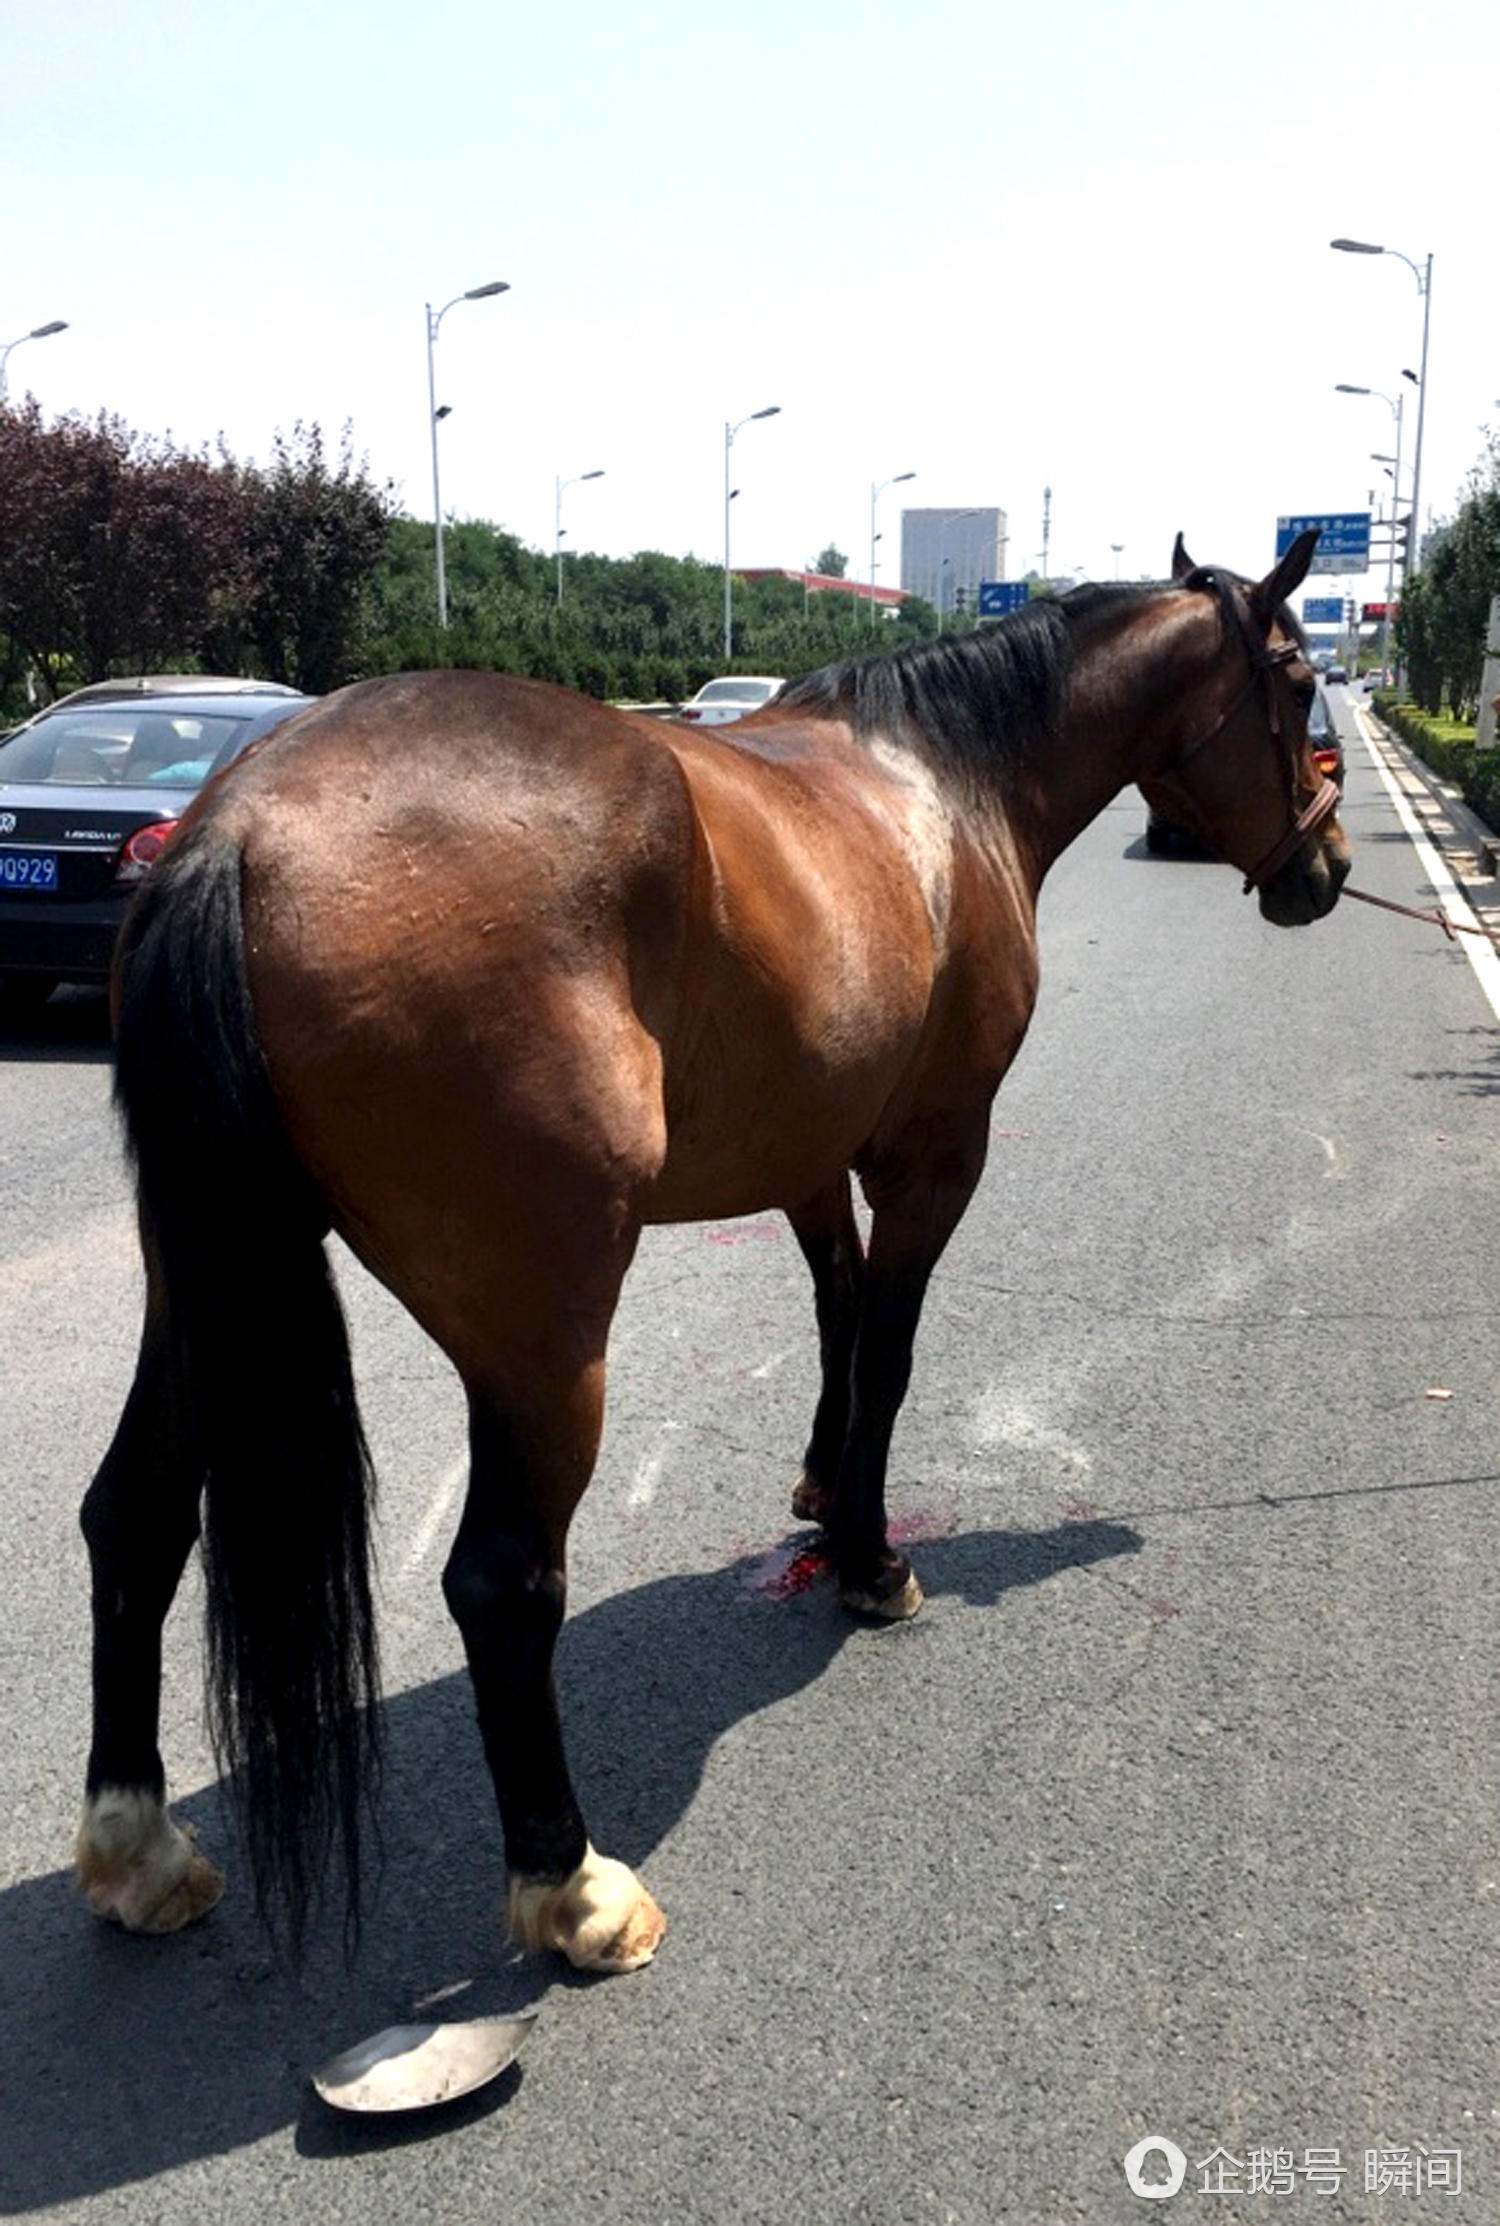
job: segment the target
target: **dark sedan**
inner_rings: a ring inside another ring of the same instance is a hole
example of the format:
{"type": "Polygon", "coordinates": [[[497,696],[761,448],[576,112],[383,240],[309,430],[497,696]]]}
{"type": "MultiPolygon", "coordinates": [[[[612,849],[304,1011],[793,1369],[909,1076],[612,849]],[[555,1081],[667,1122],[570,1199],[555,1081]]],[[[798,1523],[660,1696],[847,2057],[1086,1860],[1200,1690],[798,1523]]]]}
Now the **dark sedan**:
{"type": "Polygon", "coordinates": [[[150,869],[200,785],[311,699],[272,684],[207,681],[196,691],[190,678],[158,682],[122,682],[91,688],[50,707],[0,742],[0,1009],[12,1015],[39,1006],[59,983],[105,981],[123,912],[133,888],[150,869]]]}

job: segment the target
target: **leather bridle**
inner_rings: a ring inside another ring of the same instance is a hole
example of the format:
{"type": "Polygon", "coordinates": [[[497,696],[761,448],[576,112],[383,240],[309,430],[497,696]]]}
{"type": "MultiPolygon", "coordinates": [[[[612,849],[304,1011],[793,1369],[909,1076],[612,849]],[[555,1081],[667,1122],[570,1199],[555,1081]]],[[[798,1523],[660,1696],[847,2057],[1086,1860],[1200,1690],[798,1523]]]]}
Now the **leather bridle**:
{"type": "MultiPolygon", "coordinates": [[[[1258,688],[1263,688],[1266,717],[1272,736],[1281,742],[1283,733],[1281,712],[1273,677],[1276,669],[1295,660],[1300,653],[1295,643],[1270,651],[1252,617],[1239,582],[1214,568],[1198,568],[1180,584],[1190,589],[1211,589],[1224,612],[1232,616],[1250,662],[1245,683],[1207,729],[1177,752],[1162,770],[1174,774],[1230,724],[1258,688]]],[[[1296,769],[1293,745],[1288,739],[1285,753],[1291,821],[1283,835],[1246,875],[1242,893],[1251,893],[1269,882],[1336,810],[1340,799],[1337,785],[1325,775],[1310,802],[1299,812],[1296,807],[1296,769]]]]}

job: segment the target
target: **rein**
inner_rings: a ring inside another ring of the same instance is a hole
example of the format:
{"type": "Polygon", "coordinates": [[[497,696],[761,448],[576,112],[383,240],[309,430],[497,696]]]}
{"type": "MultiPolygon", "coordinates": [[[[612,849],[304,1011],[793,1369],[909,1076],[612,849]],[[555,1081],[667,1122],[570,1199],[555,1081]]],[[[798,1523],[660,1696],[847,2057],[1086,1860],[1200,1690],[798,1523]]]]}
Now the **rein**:
{"type": "MultiPolygon", "coordinates": [[[[1300,655],[1296,643],[1272,652],[1267,648],[1249,614],[1237,584],[1213,568],[1199,568],[1183,581],[1186,588],[1211,588],[1222,609],[1233,616],[1250,663],[1246,681],[1213,723],[1174,756],[1172,770],[1178,770],[1231,722],[1259,686],[1263,688],[1268,726],[1278,742],[1282,735],[1281,716],[1273,682],[1274,671],[1300,655]]],[[[1338,787],[1325,775],[1309,803],[1298,814],[1295,810],[1295,768],[1288,752],[1289,802],[1293,809],[1293,820],[1283,835],[1245,876],[1241,893],[1248,894],[1264,885],[1293,857],[1304,841],[1331,817],[1340,802],[1338,787]]]]}
{"type": "Polygon", "coordinates": [[[1345,883],[1340,892],[1340,901],[1353,900],[1439,928],[1451,942],[1460,934],[1478,935],[1496,947],[1500,947],[1500,931],[1476,924],[1453,921],[1437,907],[1425,908],[1410,907],[1372,894],[1345,883]]]}

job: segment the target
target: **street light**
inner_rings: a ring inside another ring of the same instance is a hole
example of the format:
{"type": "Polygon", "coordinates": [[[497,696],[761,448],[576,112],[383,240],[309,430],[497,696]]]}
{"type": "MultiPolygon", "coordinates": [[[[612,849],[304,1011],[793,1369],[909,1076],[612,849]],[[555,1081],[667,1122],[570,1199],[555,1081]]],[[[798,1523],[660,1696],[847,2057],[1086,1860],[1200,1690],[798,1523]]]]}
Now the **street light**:
{"type": "Polygon", "coordinates": [[[600,469],[564,480],[559,476],[556,481],[555,539],[556,581],[556,601],[559,606],[563,598],[563,572],[561,543],[564,531],[561,520],[563,491],[572,485],[598,479],[606,474],[600,469]]]}
{"type": "Polygon", "coordinates": [[[1125,546],[1124,544],[1111,543],[1110,547],[1114,557],[1114,567],[1113,576],[1115,580],[1119,580],[1120,570],[1119,560],[1125,546]]]}
{"type": "Polygon", "coordinates": [[[429,385],[429,408],[435,523],[435,568],[438,621],[440,628],[447,628],[447,604],[443,541],[443,524],[439,480],[438,423],[450,412],[446,405],[440,412],[435,401],[434,349],[442,319],[459,301],[489,298],[509,290],[509,282],[495,281],[466,291],[448,302],[435,315],[429,303],[425,304],[425,315],[429,385]]]}
{"type": "Polygon", "coordinates": [[[730,503],[739,490],[730,488],[730,454],[734,438],[745,424],[780,414],[780,405],[773,405],[750,414],[733,425],[725,421],[724,465],[724,655],[726,668],[732,659],[732,577],[730,565],[731,531],[730,526],[730,503]]]}
{"type": "Polygon", "coordinates": [[[876,547],[879,537],[876,527],[876,508],[879,496],[890,485],[903,483],[911,480],[917,475],[912,471],[907,471],[878,484],[871,482],[871,519],[869,580],[871,592],[869,599],[870,625],[875,622],[876,547]]]}
{"type": "MultiPolygon", "coordinates": [[[[1404,396],[1399,392],[1394,398],[1380,390],[1339,382],[1334,390],[1343,393],[1380,398],[1391,408],[1396,426],[1394,489],[1391,531],[1388,550],[1387,586],[1381,633],[1381,656],[1382,680],[1388,680],[1390,671],[1389,654],[1390,612],[1395,593],[1394,578],[1396,540],[1399,529],[1400,492],[1399,487],[1404,396]]],[[[1405,587],[1406,567],[1403,563],[1403,593],[1405,587]]],[[[1411,529],[1409,525],[1407,546],[1409,551],[1411,529]]]]}
{"type": "Polygon", "coordinates": [[[938,636],[942,635],[944,618],[944,570],[948,560],[945,554],[945,543],[950,528],[966,519],[980,514],[981,506],[974,506],[945,516],[940,526],[938,536],[938,557],[936,583],[936,593],[938,624],[938,636]]]}
{"type": "Polygon", "coordinates": [[[1370,243],[1340,238],[1329,243],[1335,250],[1364,255],[1391,255],[1404,262],[1412,272],[1423,302],[1423,333],[1419,373],[1403,371],[1403,375],[1418,387],[1419,403],[1412,472],[1412,512],[1403,567],[1403,592],[1406,585],[1414,556],[1420,557],[1420,490],[1426,394],[1431,285],[1433,256],[1429,252],[1422,267],[1401,251],[1370,243]]]}
{"type": "Polygon", "coordinates": [[[0,404],[4,404],[8,398],[6,371],[7,359],[12,350],[30,340],[37,340],[52,336],[68,329],[67,321],[53,320],[29,331],[11,342],[0,347],[0,404]]]}

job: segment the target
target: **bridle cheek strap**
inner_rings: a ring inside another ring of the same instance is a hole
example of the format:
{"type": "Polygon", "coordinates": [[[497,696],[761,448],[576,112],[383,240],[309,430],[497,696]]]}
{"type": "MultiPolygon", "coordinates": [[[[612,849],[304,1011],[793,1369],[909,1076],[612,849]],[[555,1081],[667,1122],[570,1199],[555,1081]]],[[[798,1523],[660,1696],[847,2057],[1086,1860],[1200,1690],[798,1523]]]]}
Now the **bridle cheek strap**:
{"type": "MultiPolygon", "coordinates": [[[[1299,653],[1295,644],[1270,652],[1258,637],[1237,591],[1222,575],[1206,569],[1189,577],[1188,586],[1211,586],[1222,607],[1232,612],[1251,664],[1244,684],[1210,727],[1178,752],[1171,768],[1176,771],[1226,728],[1258,687],[1264,687],[1267,719],[1273,737],[1282,739],[1280,712],[1271,676],[1276,668],[1295,659],[1299,653]]],[[[1311,801],[1245,878],[1242,894],[1261,888],[1285,866],[1309,836],[1316,832],[1336,811],[1341,797],[1337,786],[1325,775],[1311,801]]]]}
{"type": "Polygon", "coordinates": [[[1340,800],[1340,793],[1335,783],[1325,776],[1313,798],[1275,845],[1245,877],[1242,893],[1248,894],[1266,884],[1287,864],[1308,837],[1317,831],[1335,813],[1340,800]]]}

